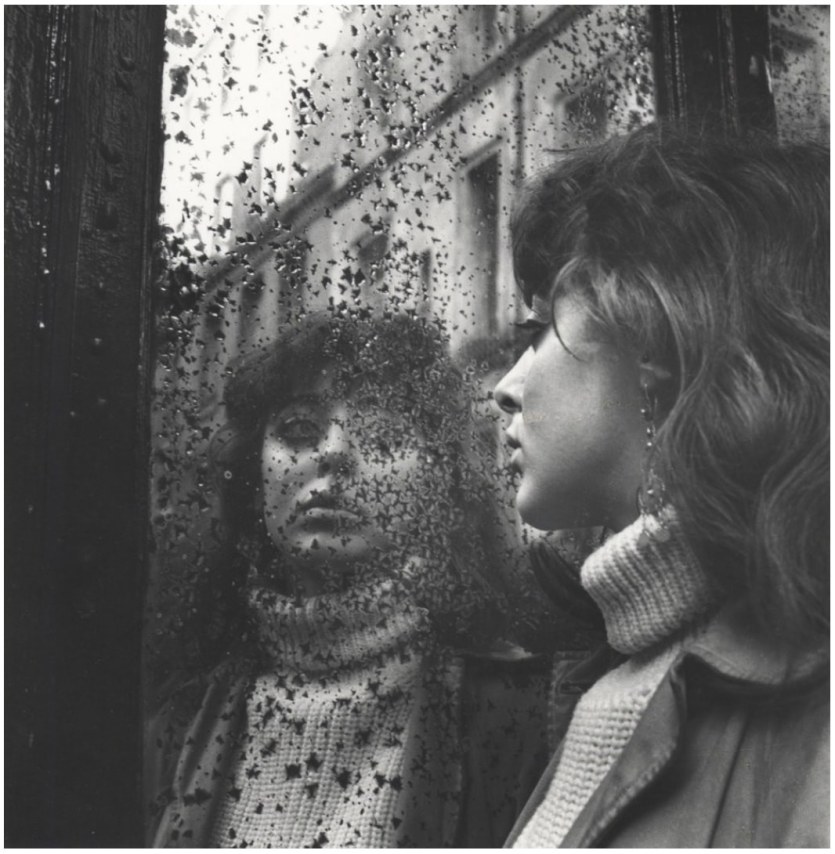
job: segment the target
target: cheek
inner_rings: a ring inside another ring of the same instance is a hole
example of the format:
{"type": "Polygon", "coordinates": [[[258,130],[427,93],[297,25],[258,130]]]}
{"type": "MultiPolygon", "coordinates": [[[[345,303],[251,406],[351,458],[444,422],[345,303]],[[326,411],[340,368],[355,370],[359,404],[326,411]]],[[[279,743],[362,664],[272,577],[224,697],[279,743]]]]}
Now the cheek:
{"type": "Polygon", "coordinates": [[[420,457],[415,453],[408,452],[399,454],[392,458],[365,466],[366,479],[370,479],[377,483],[384,485],[386,489],[395,492],[403,492],[418,474],[421,468],[420,457]]]}
{"type": "Polygon", "coordinates": [[[523,396],[522,418],[525,434],[531,438],[537,437],[542,441],[558,440],[562,429],[581,418],[584,405],[583,400],[588,392],[570,371],[560,370],[559,364],[552,365],[543,358],[539,358],[532,363],[525,380],[523,396]]]}
{"type": "Polygon", "coordinates": [[[571,438],[582,443],[584,430],[590,443],[594,437],[620,431],[624,419],[629,422],[640,409],[638,394],[639,382],[637,370],[631,370],[621,359],[613,358],[601,348],[582,353],[583,359],[578,361],[563,351],[554,353],[544,352],[532,362],[525,381],[524,420],[531,428],[548,435],[557,435],[565,429],[579,432],[571,438]]]}
{"type": "Polygon", "coordinates": [[[554,359],[552,367],[541,362],[532,366],[528,377],[524,410],[524,435],[527,441],[527,460],[530,470],[549,481],[571,480],[573,484],[580,475],[591,477],[603,466],[608,466],[630,447],[634,423],[639,411],[628,383],[631,379],[606,362],[596,359],[587,363],[568,363],[554,359]]]}
{"type": "Polygon", "coordinates": [[[359,480],[364,482],[365,487],[372,487],[369,491],[370,503],[382,505],[390,510],[394,510],[399,518],[412,515],[415,511],[417,499],[424,494],[431,479],[431,473],[427,471],[425,456],[415,451],[408,451],[392,460],[364,466],[364,470],[360,475],[359,480]]]}
{"type": "Polygon", "coordinates": [[[274,514],[281,511],[291,498],[294,490],[298,488],[302,481],[302,476],[297,458],[290,454],[284,448],[269,444],[263,448],[261,459],[261,482],[265,514],[274,514]]]}

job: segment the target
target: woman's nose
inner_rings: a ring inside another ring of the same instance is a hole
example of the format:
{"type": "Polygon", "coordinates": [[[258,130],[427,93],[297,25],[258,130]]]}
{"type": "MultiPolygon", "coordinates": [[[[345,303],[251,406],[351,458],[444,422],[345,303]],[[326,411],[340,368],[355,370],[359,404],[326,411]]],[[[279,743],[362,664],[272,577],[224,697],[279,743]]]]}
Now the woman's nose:
{"type": "Polygon", "coordinates": [[[330,423],[324,440],[320,446],[320,456],[318,468],[320,476],[331,473],[344,473],[350,471],[353,467],[355,462],[354,458],[355,450],[354,445],[351,441],[349,432],[344,422],[339,418],[330,423]]]}
{"type": "Polygon", "coordinates": [[[503,411],[512,414],[521,411],[522,394],[525,372],[523,364],[524,355],[499,381],[493,391],[494,400],[503,411]]]}

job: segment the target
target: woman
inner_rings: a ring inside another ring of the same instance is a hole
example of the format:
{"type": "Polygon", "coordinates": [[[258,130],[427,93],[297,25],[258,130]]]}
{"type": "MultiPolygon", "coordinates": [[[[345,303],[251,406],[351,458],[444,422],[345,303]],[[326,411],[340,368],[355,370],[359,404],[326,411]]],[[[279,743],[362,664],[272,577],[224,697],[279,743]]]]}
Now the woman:
{"type": "Polygon", "coordinates": [[[171,696],[153,721],[147,742],[155,845],[270,847],[496,845],[502,842],[544,765],[544,672],[530,657],[491,654],[489,643],[497,638],[497,597],[481,579],[490,566],[478,538],[483,483],[463,451],[471,427],[468,396],[435,328],[417,319],[364,320],[335,312],[308,316],[234,369],[225,394],[228,423],[212,441],[211,458],[220,483],[226,537],[201,613],[208,626],[227,626],[216,642],[220,665],[171,696]],[[516,747],[505,752],[507,733],[515,734],[516,747]],[[483,650],[481,655],[463,654],[462,648],[483,650]]]}
{"type": "Polygon", "coordinates": [[[509,838],[516,847],[729,847],[828,846],[828,235],[828,152],[814,145],[692,140],[652,128],[572,155],[534,179],[521,196],[513,221],[515,269],[531,314],[532,345],[499,383],[494,395],[512,419],[506,433],[518,477],[517,507],[524,520],[542,529],[603,525],[615,531],[581,566],[581,583],[604,613],[609,647],[568,677],[570,691],[582,690],[563,741],[509,838]]]}

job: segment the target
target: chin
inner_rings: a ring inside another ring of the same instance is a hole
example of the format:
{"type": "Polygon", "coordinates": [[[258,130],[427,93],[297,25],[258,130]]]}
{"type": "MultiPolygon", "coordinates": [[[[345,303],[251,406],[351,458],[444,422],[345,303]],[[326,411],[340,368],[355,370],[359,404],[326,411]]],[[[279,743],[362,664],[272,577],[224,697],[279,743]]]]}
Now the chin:
{"type": "Polygon", "coordinates": [[[517,505],[519,514],[522,521],[526,524],[538,530],[547,531],[555,530],[566,526],[561,524],[558,520],[554,520],[552,516],[542,511],[538,508],[527,508],[517,505]]]}
{"type": "Polygon", "coordinates": [[[552,498],[545,499],[541,496],[532,496],[523,490],[518,493],[516,507],[520,517],[523,522],[538,530],[547,531],[575,528],[588,527],[596,524],[584,518],[584,514],[576,509],[576,503],[571,502],[566,499],[552,498]]]}
{"type": "Polygon", "coordinates": [[[356,533],[346,533],[338,534],[330,532],[322,532],[314,534],[309,534],[296,544],[297,552],[306,562],[313,563],[356,562],[366,560],[375,556],[379,551],[372,539],[356,533]]]}

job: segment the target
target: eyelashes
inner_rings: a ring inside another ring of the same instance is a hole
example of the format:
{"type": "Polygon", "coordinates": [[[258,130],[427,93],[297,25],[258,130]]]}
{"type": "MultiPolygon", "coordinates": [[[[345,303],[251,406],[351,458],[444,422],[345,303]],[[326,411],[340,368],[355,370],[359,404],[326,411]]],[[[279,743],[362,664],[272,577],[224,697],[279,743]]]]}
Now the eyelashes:
{"type": "Polygon", "coordinates": [[[290,443],[314,442],[321,436],[323,431],[321,425],[309,417],[299,416],[292,416],[282,420],[276,425],[275,433],[290,443]]]}
{"type": "MultiPolygon", "coordinates": [[[[395,456],[403,453],[407,445],[408,426],[398,421],[392,420],[384,424],[374,423],[355,431],[354,439],[359,447],[387,456],[395,456]]],[[[321,423],[314,418],[304,415],[291,415],[276,422],[272,430],[273,434],[290,445],[317,445],[327,434],[330,422],[321,423]]]]}
{"type": "Polygon", "coordinates": [[[549,327],[549,323],[538,318],[534,317],[528,317],[523,320],[512,324],[516,328],[522,330],[527,333],[525,341],[525,348],[535,346],[536,344],[549,327]]]}

